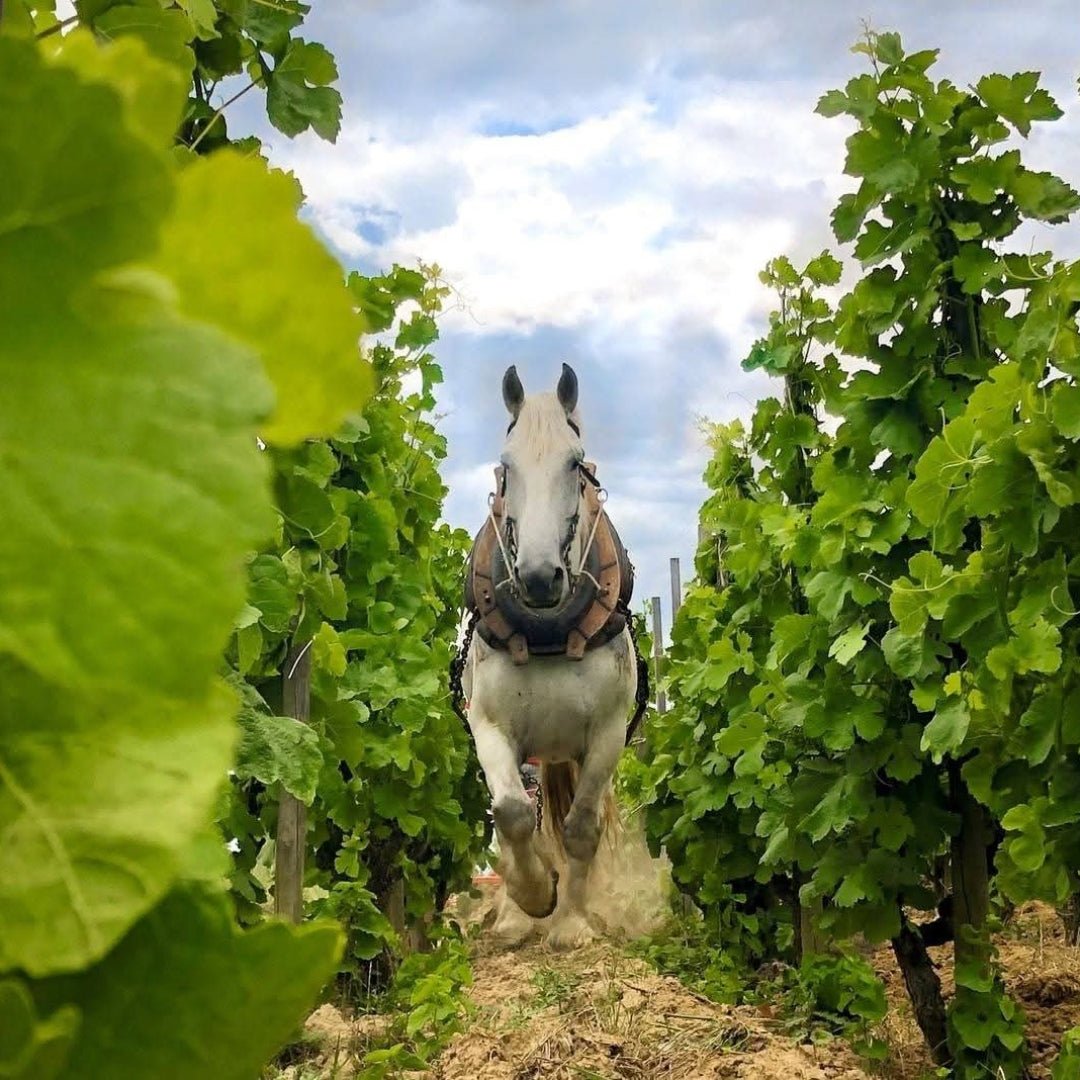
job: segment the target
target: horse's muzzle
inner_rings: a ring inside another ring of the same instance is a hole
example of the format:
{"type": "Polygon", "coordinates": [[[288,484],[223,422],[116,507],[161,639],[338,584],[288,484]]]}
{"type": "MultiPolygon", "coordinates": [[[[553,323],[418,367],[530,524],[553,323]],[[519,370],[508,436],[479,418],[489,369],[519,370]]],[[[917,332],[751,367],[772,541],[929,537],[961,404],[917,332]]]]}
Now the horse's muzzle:
{"type": "Polygon", "coordinates": [[[524,601],[530,608],[551,608],[556,606],[564,599],[565,581],[565,569],[561,566],[550,564],[540,565],[518,570],[517,577],[524,601]]]}

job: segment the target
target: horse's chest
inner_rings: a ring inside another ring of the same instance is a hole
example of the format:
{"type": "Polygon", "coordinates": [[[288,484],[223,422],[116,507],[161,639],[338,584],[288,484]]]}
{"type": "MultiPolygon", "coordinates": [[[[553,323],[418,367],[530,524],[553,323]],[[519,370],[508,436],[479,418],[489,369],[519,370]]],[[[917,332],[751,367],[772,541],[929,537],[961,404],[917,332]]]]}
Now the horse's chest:
{"type": "Polygon", "coordinates": [[[486,719],[501,729],[526,755],[550,759],[579,758],[601,728],[611,724],[625,726],[627,710],[633,699],[633,678],[623,655],[627,651],[621,640],[612,647],[589,655],[584,662],[534,658],[525,666],[514,665],[504,653],[490,653],[475,667],[474,700],[486,719]]]}

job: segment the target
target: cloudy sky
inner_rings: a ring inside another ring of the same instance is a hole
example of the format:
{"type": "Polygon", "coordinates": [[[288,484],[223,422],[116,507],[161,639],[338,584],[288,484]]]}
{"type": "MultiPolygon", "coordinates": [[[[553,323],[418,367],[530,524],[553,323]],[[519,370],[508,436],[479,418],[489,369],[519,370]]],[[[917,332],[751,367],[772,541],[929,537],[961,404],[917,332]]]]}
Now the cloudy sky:
{"type": "Polygon", "coordinates": [[[438,354],[447,378],[439,402],[449,443],[447,520],[474,530],[481,524],[505,425],[498,383],[507,364],[516,363],[527,390],[553,388],[563,360],[579,372],[587,449],[611,495],[609,508],[638,569],[637,600],[660,593],[668,622],[668,559],[678,555],[690,574],[706,456],[696,418],[748,417],[756,400],[774,390],[767,380],[741,371],[740,360],[763,329],[771,303],[756,274],[777,253],[804,259],[829,243],[828,214],[838,195],[852,186],[841,173],[847,123],[814,115],[817,97],[863,70],[863,58],[849,53],[865,18],[878,30],[899,29],[908,48],[941,48],[936,74],[964,84],[989,71],[1040,70],[1068,116],[1033,133],[1028,161],[1080,182],[1080,24],[1073,0],[888,2],[880,0],[668,0],[315,0],[305,34],[328,45],[338,58],[346,117],[336,146],[305,136],[289,142],[251,111],[235,118],[233,131],[254,127],[269,145],[273,161],[298,173],[308,197],[310,219],[348,266],[373,271],[397,263],[438,262],[456,293],[442,322],[438,354]]]}

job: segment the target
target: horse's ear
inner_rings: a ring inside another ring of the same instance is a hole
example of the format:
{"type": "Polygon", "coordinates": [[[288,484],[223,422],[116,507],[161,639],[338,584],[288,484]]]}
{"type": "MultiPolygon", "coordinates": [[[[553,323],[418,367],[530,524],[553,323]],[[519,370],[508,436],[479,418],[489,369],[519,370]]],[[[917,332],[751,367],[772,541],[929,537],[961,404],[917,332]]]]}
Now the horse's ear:
{"type": "Polygon", "coordinates": [[[568,416],[573,413],[576,408],[578,399],[578,381],[575,371],[568,365],[563,362],[561,375],[557,387],[557,397],[568,416]]]}
{"type": "Polygon", "coordinates": [[[516,366],[511,365],[504,374],[502,382],[502,393],[505,406],[512,416],[516,419],[524,401],[525,395],[523,386],[516,370],[516,366]]]}

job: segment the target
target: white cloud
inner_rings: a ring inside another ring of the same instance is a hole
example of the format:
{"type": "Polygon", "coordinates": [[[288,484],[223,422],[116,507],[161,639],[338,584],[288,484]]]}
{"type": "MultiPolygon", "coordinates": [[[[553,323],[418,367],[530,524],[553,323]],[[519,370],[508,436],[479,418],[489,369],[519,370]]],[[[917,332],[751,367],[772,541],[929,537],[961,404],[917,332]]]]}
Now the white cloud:
{"type": "Polygon", "coordinates": [[[353,125],[334,148],[309,141],[279,148],[274,156],[301,176],[317,224],[345,254],[385,264],[393,260],[438,262],[467,306],[447,320],[456,330],[479,333],[540,325],[590,326],[595,336],[633,334],[640,339],[659,341],[673,322],[688,319],[727,335],[745,336],[746,325],[766,304],[755,270],[777,252],[790,249],[800,234],[807,201],[825,206],[832,197],[842,129],[806,118],[794,100],[762,101],[751,88],[732,86],[720,94],[691,101],[669,119],[655,106],[637,100],[607,114],[540,135],[495,137],[447,128],[437,138],[406,142],[371,126],[353,125]],[[445,222],[429,226],[413,222],[411,205],[426,188],[438,189],[450,180],[459,195],[445,222]],[[402,228],[379,244],[361,238],[356,227],[373,206],[392,213],[402,228]]]}
{"type": "MultiPolygon", "coordinates": [[[[747,416],[768,384],[759,376],[747,376],[734,362],[760,333],[772,300],[756,276],[768,258],[792,249],[808,254],[826,244],[827,208],[845,182],[837,173],[845,130],[808,116],[807,102],[790,87],[765,100],[754,86],[732,85],[668,111],[640,100],[542,135],[494,137],[450,127],[413,142],[377,125],[355,124],[333,148],[310,141],[277,158],[298,171],[318,225],[343,252],[375,264],[437,262],[459,293],[463,306],[443,319],[443,336],[475,341],[497,332],[563,326],[574,333],[579,353],[611,369],[603,381],[604,408],[615,413],[614,422],[636,428],[641,440],[615,449],[618,486],[609,468],[613,511],[642,568],[666,565],[670,554],[692,555],[705,452],[695,418],[747,416]],[[375,206],[401,226],[377,245],[356,232],[375,206]],[[414,210],[448,185],[456,196],[439,224],[417,221],[414,210]],[[640,478],[662,462],[659,487],[640,478]]],[[[463,433],[472,443],[455,442],[452,434],[447,518],[475,529],[491,486],[490,468],[470,463],[494,457],[496,432],[463,433]]],[[[470,397],[460,391],[457,373],[449,366],[441,406],[451,410],[470,397]]],[[[590,444],[603,462],[605,447],[590,444]]]]}

